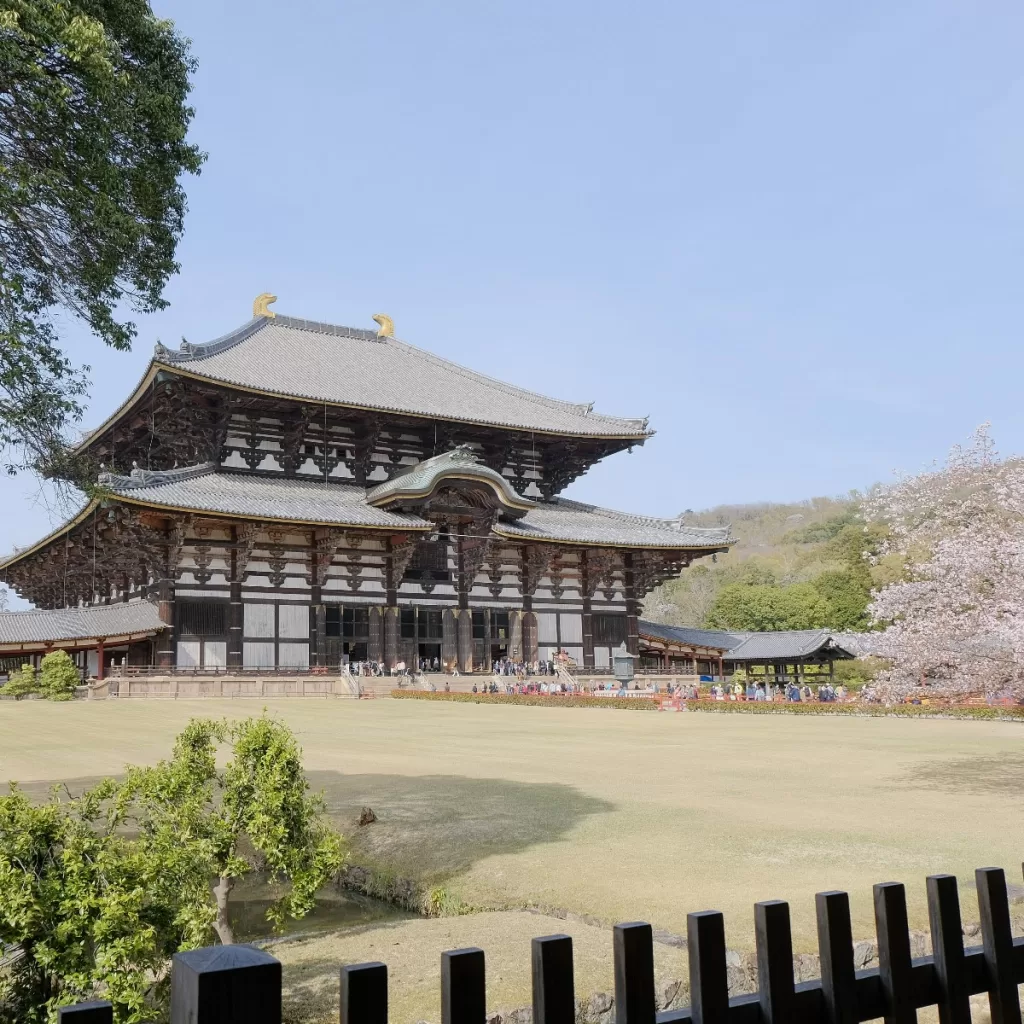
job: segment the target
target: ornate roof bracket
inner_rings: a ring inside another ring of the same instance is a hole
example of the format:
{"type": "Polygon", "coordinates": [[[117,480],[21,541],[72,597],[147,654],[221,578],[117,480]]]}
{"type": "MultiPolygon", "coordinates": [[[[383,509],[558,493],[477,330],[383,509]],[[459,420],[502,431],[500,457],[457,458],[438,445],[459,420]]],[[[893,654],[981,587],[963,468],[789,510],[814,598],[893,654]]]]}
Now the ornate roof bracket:
{"type": "Polygon", "coordinates": [[[523,596],[534,596],[540,581],[547,573],[554,558],[559,554],[560,550],[557,546],[548,544],[524,545],[521,550],[521,569],[519,575],[523,596]]]}
{"type": "Polygon", "coordinates": [[[314,541],[313,548],[310,554],[310,571],[307,582],[312,586],[323,586],[326,582],[328,573],[338,549],[347,536],[343,529],[328,529],[323,531],[314,531],[314,541]]]}
{"type": "Polygon", "coordinates": [[[419,538],[414,535],[403,535],[398,538],[391,538],[388,543],[388,554],[386,568],[386,576],[387,590],[397,590],[413,557],[419,538]]]}

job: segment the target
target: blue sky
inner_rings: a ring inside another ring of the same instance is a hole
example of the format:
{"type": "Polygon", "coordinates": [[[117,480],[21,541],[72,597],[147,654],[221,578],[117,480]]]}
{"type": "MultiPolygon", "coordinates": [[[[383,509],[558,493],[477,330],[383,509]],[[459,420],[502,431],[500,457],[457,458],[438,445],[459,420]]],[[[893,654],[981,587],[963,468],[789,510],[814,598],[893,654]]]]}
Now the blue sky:
{"type": "MultiPolygon", "coordinates": [[[[280,312],[367,328],[380,309],[393,315],[399,337],[495,376],[612,413],[649,416],[658,433],[643,449],[613,457],[572,486],[573,497],[662,516],[722,502],[794,499],[845,492],[933,459],[989,419],[1001,451],[1024,451],[1021,370],[1024,131],[1023,6],[1009,3],[635,2],[301,2],[157,0],[156,9],[192,38],[197,59],[194,138],[210,155],[201,177],[186,181],[190,210],[166,311],[139,321],[139,341],[130,356],[101,349],[70,322],[64,332],[72,357],[93,367],[93,394],[85,425],[97,423],[123,399],[143,372],[155,342],[206,341],[248,320],[254,295],[273,290],[280,312]]],[[[0,551],[35,540],[50,527],[50,513],[30,478],[1,481],[0,551]]]]}

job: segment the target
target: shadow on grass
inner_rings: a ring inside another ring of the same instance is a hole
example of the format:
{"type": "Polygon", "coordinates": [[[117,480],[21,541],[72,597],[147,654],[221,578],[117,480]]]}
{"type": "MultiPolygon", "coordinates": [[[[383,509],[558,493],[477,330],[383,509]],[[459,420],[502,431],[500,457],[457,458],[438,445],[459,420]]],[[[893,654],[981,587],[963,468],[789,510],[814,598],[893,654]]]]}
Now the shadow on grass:
{"type": "MultiPolygon", "coordinates": [[[[584,818],[614,810],[613,804],[561,783],[529,783],[446,775],[409,776],[381,774],[348,775],[332,771],[314,771],[307,774],[312,793],[323,792],[329,816],[351,843],[353,864],[385,868],[399,876],[433,884],[463,872],[479,860],[495,854],[514,853],[564,837],[584,818]],[[371,806],[379,820],[361,828],[356,825],[363,806],[371,806]]],[[[62,783],[74,797],[100,782],[103,776],[69,779],[62,783]]],[[[46,800],[53,782],[31,782],[19,787],[33,800],[46,800]]]]}
{"type": "Polygon", "coordinates": [[[375,774],[348,775],[320,770],[308,774],[312,791],[323,791],[329,814],[351,841],[353,863],[376,863],[401,875],[425,881],[439,881],[468,869],[477,861],[493,854],[513,853],[562,838],[587,816],[610,812],[615,805],[560,783],[528,783],[447,775],[411,776],[375,774]],[[359,829],[355,824],[362,806],[370,806],[379,820],[359,829]]]}
{"type": "Polygon", "coordinates": [[[1024,756],[997,755],[963,758],[940,762],[930,761],[913,766],[904,773],[902,781],[915,787],[973,793],[1001,794],[1021,796],[1024,792],[1024,756]]]}

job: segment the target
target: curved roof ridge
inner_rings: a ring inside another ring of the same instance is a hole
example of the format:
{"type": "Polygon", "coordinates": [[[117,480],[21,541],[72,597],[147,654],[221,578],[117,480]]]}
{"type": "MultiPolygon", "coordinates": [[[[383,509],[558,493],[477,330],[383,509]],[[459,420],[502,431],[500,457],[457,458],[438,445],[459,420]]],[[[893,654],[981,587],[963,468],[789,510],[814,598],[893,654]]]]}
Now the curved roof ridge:
{"type": "Polygon", "coordinates": [[[213,461],[184,467],[178,467],[168,470],[146,470],[134,467],[129,475],[120,475],[106,472],[99,474],[98,483],[104,485],[125,490],[155,486],[194,478],[217,472],[220,466],[213,461]]]}
{"type": "Polygon", "coordinates": [[[171,364],[208,358],[230,348],[251,336],[270,322],[270,318],[257,316],[246,323],[208,342],[195,344],[183,340],[178,350],[169,349],[158,341],[154,348],[154,359],[171,364]]]}

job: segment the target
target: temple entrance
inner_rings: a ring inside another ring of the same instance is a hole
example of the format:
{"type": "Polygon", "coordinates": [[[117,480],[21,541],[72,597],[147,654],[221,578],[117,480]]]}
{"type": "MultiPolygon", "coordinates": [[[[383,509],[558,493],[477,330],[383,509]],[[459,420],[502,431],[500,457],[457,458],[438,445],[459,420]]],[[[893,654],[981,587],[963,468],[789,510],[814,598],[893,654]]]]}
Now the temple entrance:
{"type": "Polygon", "coordinates": [[[509,646],[507,642],[491,643],[491,660],[492,664],[500,660],[506,659],[510,656],[509,651],[509,646]]]}
{"type": "Polygon", "coordinates": [[[365,642],[345,642],[343,646],[344,652],[350,662],[363,662],[368,660],[368,644],[365,642]]]}
{"type": "Polygon", "coordinates": [[[428,670],[432,670],[435,663],[440,667],[441,661],[441,643],[420,642],[418,646],[419,657],[421,662],[427,662],[428,670]]]}

